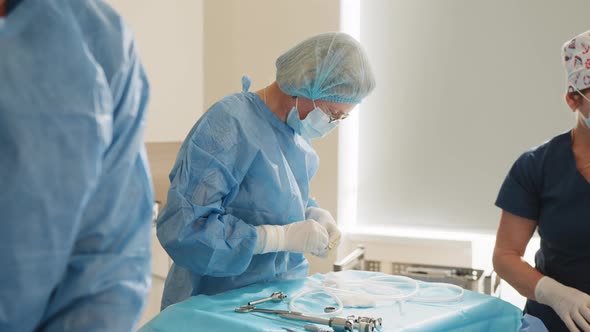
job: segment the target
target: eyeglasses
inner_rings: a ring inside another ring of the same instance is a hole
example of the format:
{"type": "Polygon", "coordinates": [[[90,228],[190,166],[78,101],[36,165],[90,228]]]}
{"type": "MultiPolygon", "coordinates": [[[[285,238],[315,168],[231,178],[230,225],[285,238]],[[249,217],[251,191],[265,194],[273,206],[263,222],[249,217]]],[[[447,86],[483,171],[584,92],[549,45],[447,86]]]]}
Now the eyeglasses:
{"type": "MultiPolygon", "coordinates": [[[[345,119],[349,116],[349,113],[338,111],[333,111],[326,106],[328,105],[320,105],[316,106],[318,107],[329,117],[329,123],[331,123],[335,121],[341,121],[345,119]]],[[[315,108],[316,107],[315,101],[313,101],[314,107],[315,108]]]]}

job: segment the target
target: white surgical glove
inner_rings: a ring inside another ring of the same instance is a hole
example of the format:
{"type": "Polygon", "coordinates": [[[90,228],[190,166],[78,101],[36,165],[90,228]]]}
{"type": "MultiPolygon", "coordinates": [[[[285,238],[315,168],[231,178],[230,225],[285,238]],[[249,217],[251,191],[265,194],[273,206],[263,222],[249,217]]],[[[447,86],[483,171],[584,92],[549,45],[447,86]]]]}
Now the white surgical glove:
{"type": "Polygon", "coordinates": [[[327,249],[329,250],[337,248],[340,243],[341,237],[341,233],[338,228],[336,223],[330,212],[324,209],[314,207],[310,207],[306,209],[306,218],[315,220],[320,224],[325,227],[329,235],[329,244],[327,249]]]}
{"type": "Polygon", "coordinates": [[[566,286],[549,277],[543,276],[537,284],[534,291],[537,302],[547,305],[553,308],[571,332],[572,331],[579,332],[580,328],[586,332],[590,332],[590,297],[589,295],[574,288],[566,286]]]}
{"type": "Polygon", "coordinates": [[[310,253],[317,256],[325,255],[328,245],[328,233],[324,227],[314,220],[308,219],[308,220],[296,222],[286,225],[263,225],[255,227],[258,237],[255,249],[253,254],[260,254],[270,252],[287,251],[301,253],[310,253]]]}

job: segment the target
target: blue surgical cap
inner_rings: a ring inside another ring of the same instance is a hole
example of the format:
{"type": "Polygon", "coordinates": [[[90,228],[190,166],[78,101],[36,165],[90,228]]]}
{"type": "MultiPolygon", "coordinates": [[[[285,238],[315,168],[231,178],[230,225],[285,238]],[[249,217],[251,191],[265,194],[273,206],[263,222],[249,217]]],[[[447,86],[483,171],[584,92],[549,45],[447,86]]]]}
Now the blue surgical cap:
{"type": "Polygon", "coordinates": [[[306,39],[280,56],[276,62],[276,80],[281,90],[288,95],[304,97],[313,100],[323,100],[341,103],[359,104],[375,87],[375,80],[369,65],[368,59],[359,42],[345,33],[332,32],[322,34],[306,39]]]}

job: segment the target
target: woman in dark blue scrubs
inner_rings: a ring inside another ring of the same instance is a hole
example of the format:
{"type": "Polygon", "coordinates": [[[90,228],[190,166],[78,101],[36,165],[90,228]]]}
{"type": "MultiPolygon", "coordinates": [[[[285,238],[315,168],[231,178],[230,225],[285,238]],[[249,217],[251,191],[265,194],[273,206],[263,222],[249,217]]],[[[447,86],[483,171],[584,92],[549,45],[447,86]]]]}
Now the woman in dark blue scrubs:
{"type": "Polygon", "coordinates": [[[590,30],[567,42],[562,49],[568,80],[568,88],[565,98],[566,104],[576,113],[577,119],[574,129],[559,135],[521,155],[511,168],[500,190],[496,203],[502,210],[493,258],[494,267],[498,274],[528,299],[524,311],[541,319],[549,331],[590,331],[590,249],[590,30]],[[541,239],[541,246],[535,257],[535,269],[523,260],[524,250],[537,228],[541,239]]]}

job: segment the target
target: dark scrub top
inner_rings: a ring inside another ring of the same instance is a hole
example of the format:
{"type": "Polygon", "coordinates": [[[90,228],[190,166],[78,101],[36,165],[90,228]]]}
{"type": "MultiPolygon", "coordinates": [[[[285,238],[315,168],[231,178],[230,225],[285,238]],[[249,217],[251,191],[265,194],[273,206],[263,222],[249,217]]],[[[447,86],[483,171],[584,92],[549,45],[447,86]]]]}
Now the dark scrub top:
{"type": "Polygon", "coordinates": [[[11,12],[22,0],[9,0],[6,2],[7,12],[11,12]]]}
{"type": "MultiPolygon", "coordinates": [[[[570,132],[566,132],[522,154],[514,164],[504,181],[495,204],[502,209],[518,216],[537,221],[537,227],[541,240],[541,246],[535,257],[535,268],[543,274],[553,278],[563,284],[577,289],[590,295],[590,184],[576,168],[570,132]]],[[[568,331],[566,326],[552,308],[528,299],[524,312],[540,318],[551,332],[568,331]]]]}

